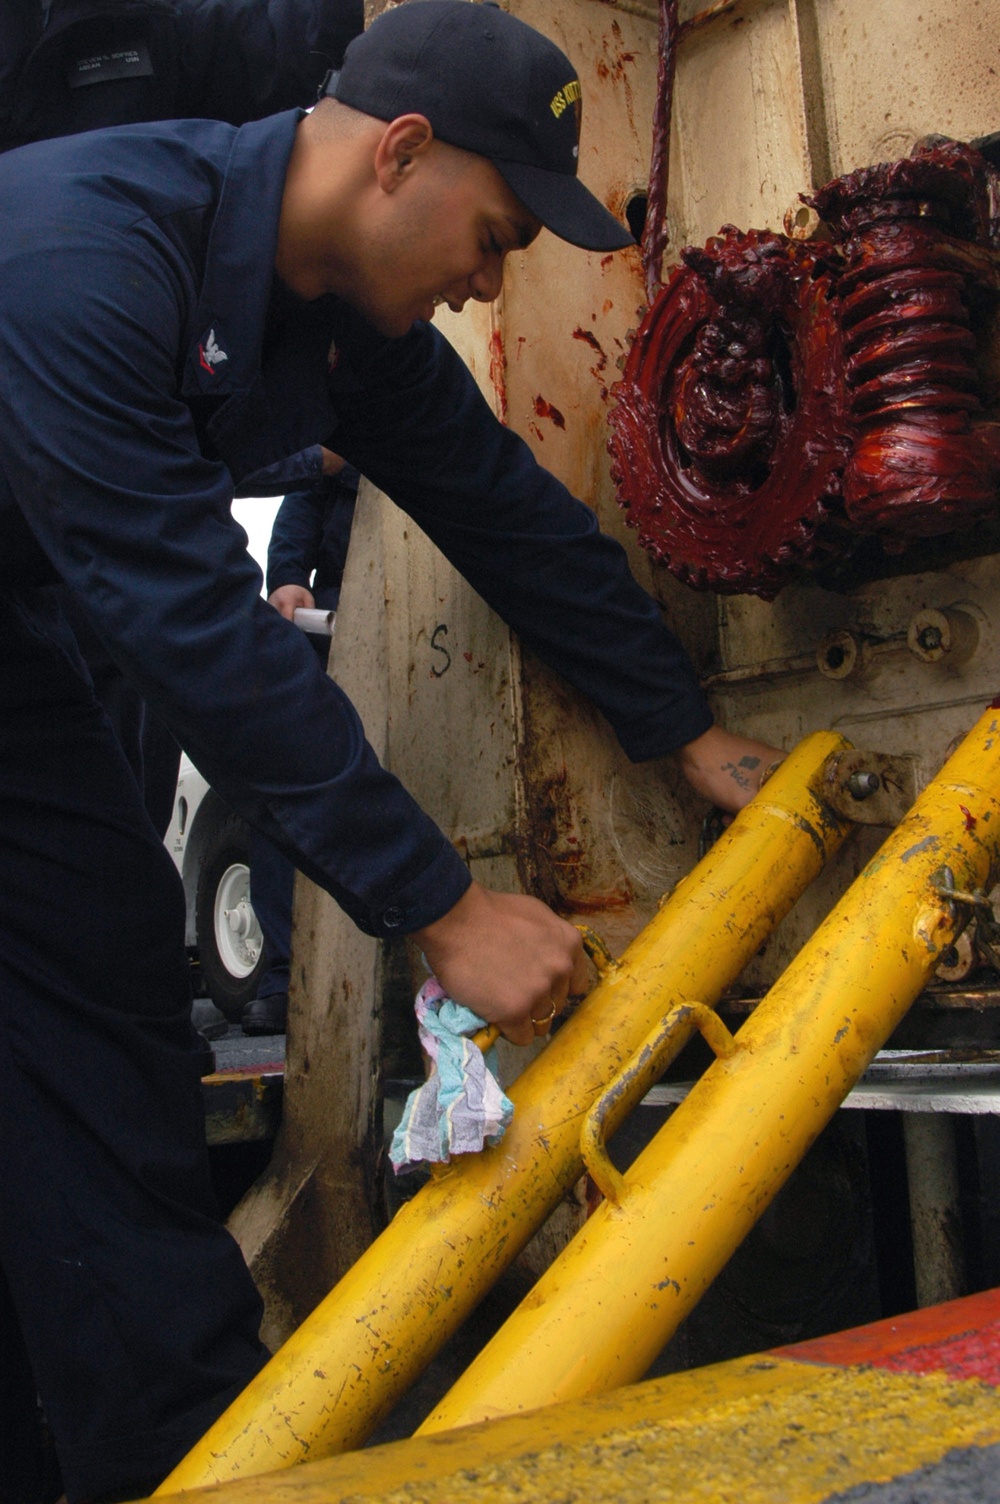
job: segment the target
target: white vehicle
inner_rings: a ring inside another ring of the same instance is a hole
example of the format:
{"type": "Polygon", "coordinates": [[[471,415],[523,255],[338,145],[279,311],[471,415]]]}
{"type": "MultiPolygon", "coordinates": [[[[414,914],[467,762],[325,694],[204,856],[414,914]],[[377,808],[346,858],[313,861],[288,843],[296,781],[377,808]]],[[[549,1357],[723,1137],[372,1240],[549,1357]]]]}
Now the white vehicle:
{"type": "MultiPolygon", "coordinates": [[[[247,1003],[256,998],[256,988],[263,966],[263,936],[250,901],[250,833],[247,824],[226,805],[184,754],[180,763],[173,815],[164,840],[182,877],[186,898],[186,944],[190,952],[197,952],[203,983],[214,1004],[233,1022],[238,1022],[247,1003]]],[[[294,612],[294,624],[315,635],[333,636],[335,611],[299,608],[294,612]]]]}
{"type": "Polygon", "coordinates": [[[186,946],[197,953],[206,992],[231,1022],[238,1022],[246,1004],[256,996],[256,987],[263,964],[263,937],[250,900],[250,838],[248,825],[227,806],[185,755],[181,758],[173,816],[164,839],[182,878],[186,897],[186,946]]]}

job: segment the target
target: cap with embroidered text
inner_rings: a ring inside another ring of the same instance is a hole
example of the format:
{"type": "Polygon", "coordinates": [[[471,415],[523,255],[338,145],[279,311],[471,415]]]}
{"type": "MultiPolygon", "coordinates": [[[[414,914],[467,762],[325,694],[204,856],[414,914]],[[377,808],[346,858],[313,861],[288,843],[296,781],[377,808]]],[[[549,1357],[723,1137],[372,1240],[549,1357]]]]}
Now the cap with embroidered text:
{"type": "Polygon", "coordinates": [[[490,159],[525,207],[561,239],[590,250],[615,250],[634,243],[631,235],[577,178],[582,99],[579,79],[565,54],[538,31],[492,4],[463,0],[409,0],[383,13],[347,47],[341,72],[330,76],[324,91],[351,108],[387,122],[409,112],[425,115],[440,140],[490,159]]]}

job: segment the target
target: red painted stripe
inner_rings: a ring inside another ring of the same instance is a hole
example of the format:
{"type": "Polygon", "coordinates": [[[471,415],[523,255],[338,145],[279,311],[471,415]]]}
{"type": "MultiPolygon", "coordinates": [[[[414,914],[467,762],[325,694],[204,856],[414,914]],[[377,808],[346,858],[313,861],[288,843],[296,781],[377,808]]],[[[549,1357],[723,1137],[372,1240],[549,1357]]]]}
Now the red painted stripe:
{"type": "Polygon", "coordinates": [[[1000,1288],[840,1333],[774,1350],[775,1355],[803,1361],[843,1366],[869,1364],[902,1372],[944,1371],[957,1378],[975,1378],[993,1385],[1000,1385],[1000,1288]]]}
{"type": "Polygon", "coordinates": [[[1000,1387],[1000,1321],[947,1342],[929,1346],[916,1347],[875,1365],[897,1372],[925,1373],[942,1370],[955,1379],[976,1379],[988,1385],[1000,1387]]]}

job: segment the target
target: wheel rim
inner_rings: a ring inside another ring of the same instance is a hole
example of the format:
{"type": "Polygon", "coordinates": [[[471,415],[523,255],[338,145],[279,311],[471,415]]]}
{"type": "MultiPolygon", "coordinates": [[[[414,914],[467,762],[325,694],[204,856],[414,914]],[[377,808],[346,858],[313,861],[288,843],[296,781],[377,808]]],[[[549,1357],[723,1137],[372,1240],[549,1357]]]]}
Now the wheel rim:
{"type": "Polygon", "coordinates": [[[263,934],[250,902],[250,871],[245,863],[233,863],[223,873],[216,889],[213,917],[214,936],[219,957],[227,971],[235,978],[243,979],[251,974],[260,960],[263,944],[263,934]]]}

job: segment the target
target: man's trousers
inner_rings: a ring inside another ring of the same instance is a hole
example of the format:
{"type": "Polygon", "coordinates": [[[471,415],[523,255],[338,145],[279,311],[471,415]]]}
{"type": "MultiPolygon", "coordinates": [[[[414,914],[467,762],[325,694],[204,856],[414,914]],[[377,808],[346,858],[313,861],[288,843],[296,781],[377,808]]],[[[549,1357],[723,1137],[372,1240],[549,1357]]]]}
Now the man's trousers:
{"type": "Polygon", "coordinates": [[[217,1218],[210,1183],[184,935],[184,899],[179,877],[142,804],[137,784],[101,710],[51,589],[0,597],[0,1258],[71,1501],[138,1495],[157,1483],[255,1373],[267,1356],[257,1337],[261,1304],[237,1247],[217,1218]]]}

